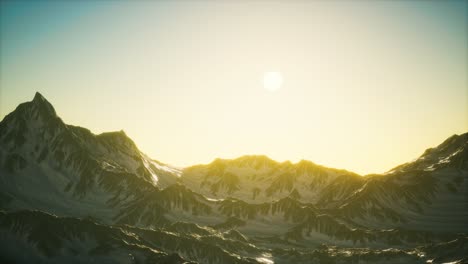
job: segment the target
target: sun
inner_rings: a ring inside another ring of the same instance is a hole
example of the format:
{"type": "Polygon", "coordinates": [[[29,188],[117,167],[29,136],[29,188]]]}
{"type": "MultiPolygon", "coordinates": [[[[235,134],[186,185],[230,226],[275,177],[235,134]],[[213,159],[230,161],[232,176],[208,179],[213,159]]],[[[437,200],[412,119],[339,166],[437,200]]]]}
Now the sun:
{"type": "Polygon", "coordinates": [[[283,83],[283,77],[281,73],[279,72],[265,72],[263,78],[263,85],[265,89],[272,92],[277,90],[280,89],[283,83]]]}

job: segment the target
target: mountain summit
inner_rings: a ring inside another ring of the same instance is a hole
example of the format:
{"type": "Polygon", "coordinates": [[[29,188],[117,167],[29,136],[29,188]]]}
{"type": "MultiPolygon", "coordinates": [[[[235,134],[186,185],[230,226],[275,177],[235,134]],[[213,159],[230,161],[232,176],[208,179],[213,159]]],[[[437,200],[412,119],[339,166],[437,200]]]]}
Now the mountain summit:
{"type": "Polygon", "coordinates": [[[43,95],[38,92],[37,91],[32,101],[24,104],[33,111],[32,112],[33,114],[35,110],[36,111],[35,113],[43,116],[56,117],[57,117],[56,111],[52,105],[43,95]]]}

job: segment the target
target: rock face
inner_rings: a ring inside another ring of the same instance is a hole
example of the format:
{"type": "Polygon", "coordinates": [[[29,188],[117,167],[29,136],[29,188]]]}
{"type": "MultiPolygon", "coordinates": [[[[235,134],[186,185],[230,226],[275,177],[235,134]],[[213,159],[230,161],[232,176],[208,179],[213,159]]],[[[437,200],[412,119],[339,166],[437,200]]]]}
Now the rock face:
{"type": "Polygon", "coordinates": [[[427,150],[415,161],[401,165],[382,175],[361,176],[348,171],[329,168],[307,161],[278,163],[265,156],[245,156],[231,160],[218,159],[209,164],[192,166],[181,170],[151,159],[139,150],[133,141],[122,131],[96,135],[84,128],[65,124],[57,115],[52,105],[38,92],[32,101],[21,104],[0,123],[0,210],[0,263],[60,262],[185,263],[189,261],[203,263],[304,263],[317,262],[412,263],[468,262],[468,133],[452,136],[438,146],[427,150]]]}

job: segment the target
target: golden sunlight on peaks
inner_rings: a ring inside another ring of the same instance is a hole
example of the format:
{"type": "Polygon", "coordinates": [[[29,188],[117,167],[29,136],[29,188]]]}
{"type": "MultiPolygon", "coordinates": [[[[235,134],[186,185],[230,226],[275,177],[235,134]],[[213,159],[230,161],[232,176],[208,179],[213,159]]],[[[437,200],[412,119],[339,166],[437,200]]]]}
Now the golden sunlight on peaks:
{"type": "Polygon", "coordinates": [[[277,90],[280,89],[283,83],[283,78],[281,73],[279,72],[265,72],[263,78],[263,85],[265,89],[272,92],[277,90]]]}

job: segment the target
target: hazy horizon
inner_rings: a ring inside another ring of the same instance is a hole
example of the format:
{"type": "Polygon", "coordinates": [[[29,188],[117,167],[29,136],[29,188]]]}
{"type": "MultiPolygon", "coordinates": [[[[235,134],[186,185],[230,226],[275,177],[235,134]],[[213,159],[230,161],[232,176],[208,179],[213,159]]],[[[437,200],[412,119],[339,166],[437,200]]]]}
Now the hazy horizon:
{"type": "Polygon", "coordinates": [[[329,167],[340,168],[362,174],[381,173],[421,155],[426,148],[434,147],[450,136],[468,131],[468,29],[468,3],[464,1],[424,2],[420,1],[292,2],[265,2],[217,3],[200,1],[192,2],[90,2],[6,2],[0,3],[0,120],[19,104],[33,99],[36,90],[49,100],[65,123],[85,127],[97,134],[110,131],[124,130],[140,149],[154,159],[181,167],[210,162],[216,158],[234,158],[245,155],[265,155],[275,160],[296,162],[303,159],[329,167]],[[274,89],[265,88],[262,79],[267,72],[281,72],[282,85],[274,89]]]}

